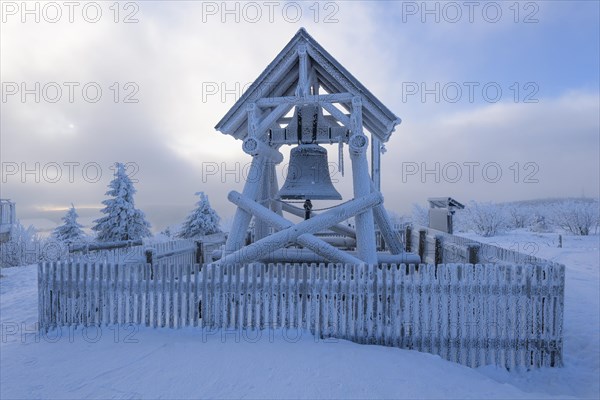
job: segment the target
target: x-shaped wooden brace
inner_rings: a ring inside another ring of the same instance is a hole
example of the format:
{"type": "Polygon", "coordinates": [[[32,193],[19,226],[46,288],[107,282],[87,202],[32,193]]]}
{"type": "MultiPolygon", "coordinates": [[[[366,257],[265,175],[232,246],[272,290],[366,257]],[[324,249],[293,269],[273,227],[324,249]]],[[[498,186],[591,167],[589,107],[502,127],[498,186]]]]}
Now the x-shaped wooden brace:
{"type": "Polygon", "coordinates": [[[382,203],[383,199],[379,192],[374,192],[362,197],[354,199],[333,208],[314,217],[296,224],[284,218],[251,199],[233,190],[228,196],[229,200],[245,211],[281,230],[275,233],[225,256],[215,263],[223,265],[230,264],[241,264],[254,261],[267,254],[283,247],[288,244],[297,243],[330,260],[337,262],[361,264],[363,261],[334,247],[312,234],[328,228],[364,211],[382,203]]]}

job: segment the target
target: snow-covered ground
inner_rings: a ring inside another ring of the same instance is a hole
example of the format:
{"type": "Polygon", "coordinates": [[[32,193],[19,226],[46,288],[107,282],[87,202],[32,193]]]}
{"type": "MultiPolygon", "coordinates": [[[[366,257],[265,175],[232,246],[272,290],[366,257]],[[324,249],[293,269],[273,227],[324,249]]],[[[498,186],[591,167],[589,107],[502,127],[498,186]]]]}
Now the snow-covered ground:
{"type": "Polygon", "coordinates": [[[257,340],[256,333],[208,332],[197,329],[171,330],[124,327],[95,329],[55,332],[41,337],[34,333],[33,326],[37,319],[36,266],[4,269],[0,281],[0,319],[3,327],[0,348],[0,398],[242,398],[596,398],[600,396],[600,313],[599,237],[563,236],[563,248],[557,248],[557,235],[517,231],[488,239],[467,235],[479,240],[530,253],[567,265],[564,332],[565,336],[565,367],[530,371],[508,372],[490,366],[473,369],[445,361],[432,355],[386,347],[361,345],[339,340],[316,341],[309,333],[303,331],[298,339],[295,332],[262,332],[257,340]]]}

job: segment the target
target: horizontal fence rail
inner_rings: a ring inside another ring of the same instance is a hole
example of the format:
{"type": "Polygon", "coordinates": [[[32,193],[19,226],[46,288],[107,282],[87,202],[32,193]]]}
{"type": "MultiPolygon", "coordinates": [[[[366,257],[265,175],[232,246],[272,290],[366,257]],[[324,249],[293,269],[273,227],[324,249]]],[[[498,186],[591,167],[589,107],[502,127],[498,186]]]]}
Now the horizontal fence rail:
{"type": "Polygon", "coordinates": [[[511,250],[490,244],[483,243],[470,239],[450,234],[430,228],[409,225],[405,229],[405,239],[406,251],[417,253],[423,262],[435,264],[442,263],[469,263],[476,264],[499,263],[510,263],[518,265],[553,265],[557,268],[561,265],[535,256],[539,249],[535,243],[523,243],[518,245],[523,252],[511,250]]]}
{"type": "Polygon", "coordinates": [[[152,263],[157,262],[178,264],[181,263],[195,263],[202,260],[197,260],[197,253],[200,246],[200,240],[182,239],[172,241],[144,244],[140,241],[136,242],[126,242],[94,244],[87,246],[83,245],[77,246],[71,249],[71,253],[66,254],[62,257],[62,261],[85,263],[110,263],[114,264],[141,263],[152,263]]]}
{"type": "Polygon", "coordinates": [[[262,329],[271,328],[308,329],[319,337],[333,337],[361,343],[386,345],[436,354],[445,359],[473,367],[492,364],[507,368],[522,367],[558,366],[562,364],[562,331],[564,292],[564,265],[519,265],[425,264],[417,265],[269,264],[232,265],[166,264],[110,264],[46,263],[39,265],[39,311],[40,329],[47,330],[59,326],[87,326],[132,323],[155,327],[201,326],[212,329],[262,329]]]}

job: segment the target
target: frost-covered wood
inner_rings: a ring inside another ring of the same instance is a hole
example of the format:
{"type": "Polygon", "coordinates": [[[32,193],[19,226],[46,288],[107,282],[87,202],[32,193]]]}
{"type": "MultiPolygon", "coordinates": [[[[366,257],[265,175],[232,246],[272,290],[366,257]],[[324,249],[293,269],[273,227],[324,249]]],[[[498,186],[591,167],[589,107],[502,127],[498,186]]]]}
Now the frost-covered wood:
{"type": "Polygon", "coordinates": [[[64,261],[88,263],[93,262],[103,262],[116,264],[148,262],[149,263],[160,262],[189,263],[195,263],[198,249],[206,243],[214,244],[223,242],[222,236],[217,234],[213,240],[210,236],[200,237],[196,239],[181,239],[144,245],[142,241],[126,241],[89,245],[91,246],[78,246],[73,249],[74,253],[69,255],[64,261]]]}
{"type": "MultiPolygon", "coordinates": [[[[278,230],[282,230],[292,227],[294,224],[290,221],[282,217],[257,203],[245,197],[238,192],[232,191],[228,197],[230,201],[253,215],[261,221],[265,221],[278,230]]],[[[311,234],[302,234],[296,239],[297,243],[328,259],[336,261],[355,264],[362,262],[357,258],[352,256],[340,250],[311,234]]]]}
{"type": "MultiPolygon", "coordinates": [[[[219,260],[218,264],[239,263],[249,262],[280,248],[289,243],[295,242],[300,235],[307,234],[311,234],[330,227],[356,214],[363,212],[373,206],[382,202],[381,194],[377,193],[367,193],[365,196],[351,200],[333,209],[331,209],[317,216],[301,222],[293,226],[280,231],[229,254],[219,260]]],[[[237,208],[236,215],[241,212],[249,216],[252,215],[241,208],[237,208]]],[[[373,223],[372,212],[370,221],[373,223]]],[[[373,251],[374,249],[374,236],[373,234],[373,251]]],[[[231,237],[230,235],[227,243],[229,244],[231,237]]],[[[376,253],[374,256],[376,262],[376,253]]],[[[243,197],[248,198],[245,194],[243,197]]]]}
{"type": "Polygon", "coordinates": [[[39,265],[38,285],[40,329],[46,331],[62,326],[80,327],[130,323],[155,327],[177,328],[200,325],[205,329],[271,329],[280,328],[310,330],[319,338],[332,337],[363,343],[387,345],[437,354],[446,359],[473,367],[492,364],[508,368],[562,365],[562,331],[564,292],[564,266],[552,263],[540,265],[454,264],[365,265],[335,264],[250,264],[241,268],[237,265],[177,265],[45,263],[39,265]],[[152,274],[142,273],[147,268],[152,268],[152,274]]]}
{"type": "Polygon", "coordinates": [[[519,252],[496,246],[479,242],[466,238],[419,226],[407,226],[406,231],[406,252],[415,252],[428,262],[433,263],[434,259],[446,264],[451,263],[511,263],[523,265],[529,264],[538,265],[555,264],[549,261],[532,255],[538,251],[534,244],[529,247],[524,247],[523,252],[519,252]]]}
{"type": "MultiPolygon", "coordinates": [[[[358,263],[357,261],[374,264],[378,263],[374,224],[374,213],[383,236],[394,255],[403,253],[402,245],[391,230],[391,224],[381,202],[347,216],[356,218],[356,233],[339,226],[340,220],[324,227],[356,238],[357,257],[315,239],[312,235],[318,231],[304,231],[299,235],[292,235],[293,231],[305,229],[306,225],[299,224],[293,227],[283,226],[281,231],[268,236],[267,222],[272,224],[280,216],[280,206],[273,207],[266,203],[287,199],[339,199],[339,194],[331,187],[333,194],[328,196],[317,191],[310,191],[307,186],[298,185],[292,191],[285,183],[281,191],[277,192],[277,182],[266,178],[266,162],[280,163],[283,157],[279,150],[282,145],[299,145],[291,153],[291,159],[298,160],[303,154],[297,151],[304,146],[316,146],[320,143],[339,143],[341,161],[343,144],[347,142],[352,162],[354,201],[368,196],[372,191],[379,193],[379,164],[380,144],[387,141],[400,120],[326,52],[304,29],[300,29],[287,46],[245,92],[223,119],[217,124],[216,129],[243,141],[243,150],[253,157],[252,168],[264,175],[262,179],[246,179],[242,199],[259,203],[266,207],[251,210],[239,204],[232,225],[232,229],[219,264],[257,262],[261,257],[276,251],[289,242],[297,242],[330,262],[358,263]],[[373,178],[377,183],[372,190],[367,153],[369,142],[364,132],[370,131],[376,146],[372,160],[373,178]],[[244,248],[244,237],[251,219],[251,213],[255,218],[255,242],[244,248]],[[285,117],[293,107],[295,111],[292,118],[285,117]],[[330,111],[327,118],[323,116],[323,109],[330,111]]],[[[347,213],[348,203],[329,208],[337,214],[347,213]]],[[[317,160],[303,164],[312,167],[312,172],[320,171],[317,160]]],[[[302,179],[306,182],[312,178],[307,169],[302,179]]],[[[321,215],[312,215],[311,219],[322,221],[321,215]]],[[[287,205],[293,214],[298,210],[287,205]]]]}

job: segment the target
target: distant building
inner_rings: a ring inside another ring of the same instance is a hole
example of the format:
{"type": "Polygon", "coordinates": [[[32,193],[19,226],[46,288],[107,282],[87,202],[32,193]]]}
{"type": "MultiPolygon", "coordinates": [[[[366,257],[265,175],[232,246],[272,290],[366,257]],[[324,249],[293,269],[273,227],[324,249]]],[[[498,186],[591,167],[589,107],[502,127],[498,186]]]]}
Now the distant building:
{"type": "Polygon", "coordinates": [[[436,197],[434,198],[429,198],[428,201],[430,206],[429,213],[429,227],[441,231],[452,234],[453,232],[453,216],[456,210],[464,209],[464,205],[452,198],[448,197],[436,197]]]}
{"type": "Polygon", "coordinates": [[[16,214],[15,203],[7,199],[0,199],[0,243],[8,241],[10,238],[12,229],[13,229],[16,223],[16,214]]]}

